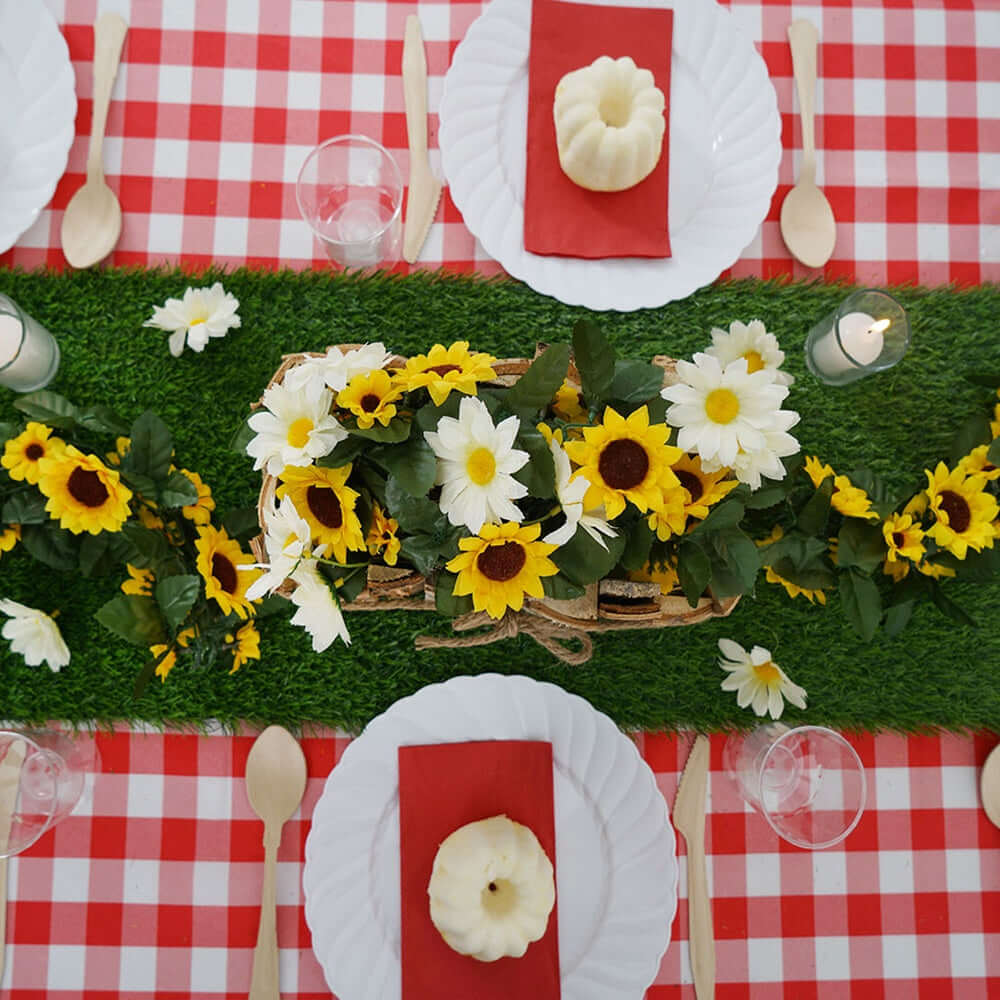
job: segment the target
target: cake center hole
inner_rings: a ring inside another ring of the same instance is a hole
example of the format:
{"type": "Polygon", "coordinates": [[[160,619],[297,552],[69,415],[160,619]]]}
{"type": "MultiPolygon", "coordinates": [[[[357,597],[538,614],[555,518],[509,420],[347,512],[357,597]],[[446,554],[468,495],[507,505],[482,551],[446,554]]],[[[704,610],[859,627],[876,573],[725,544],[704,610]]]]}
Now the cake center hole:
{"type": "Polygon", "coordinates": [[[494,879],[482,890],[482,902],[484,910],[490,915],[496,917],[502,917],[513,909],[517,900],[517,890],[509,880],[503,879],[494,879]]]}

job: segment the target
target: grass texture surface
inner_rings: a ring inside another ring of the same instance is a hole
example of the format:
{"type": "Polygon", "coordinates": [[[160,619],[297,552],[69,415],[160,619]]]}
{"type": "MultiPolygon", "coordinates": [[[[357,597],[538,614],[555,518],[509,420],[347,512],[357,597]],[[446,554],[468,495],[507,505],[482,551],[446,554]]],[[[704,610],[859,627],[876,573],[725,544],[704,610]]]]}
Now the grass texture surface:
{"type": "MultiPolygon", "coordinates": [[[[743,281],[713,286],[656,310],[598,316],[542,296],[515,282],[433,275],[367,279],[323,273],[238,272],[189,275],[167,271],[92,271],[61,275],[0,271],[0,288],[57,335],[63,364],[51,388],[81,406],[107,402],[129,421],[148,407],[158,412],[174,432],[177,465],[198,471],[213,489],[219,510],[255,504],[259,480],[251,461],[227,450],[231,435],[286,353],[377,339],[404,355],[462,338],[500,357],[530,356],[536,342],[569,340],[574,321],[586,314],[599,321],[622,356],[647,359],[658,352],[684,358],[710,344],[710,328],[759,317],[779,339],[795,382],[785,405],[802,414],[796,433],[806,454],[817,454],[841,473],[865,464],[899,490],[917,490],[924,484],[923,469],[947,458],[953,433],[970,415],[992,406],[991,392],[964,380],[967,373],[1000,371],[1000,288],[894,290],[908,311],[913,337],[910,352],[895,369],[844,387],[825,387],[807,372],[802,349],[807,331],[847,294],[844,286],[743,281]],[[142,327],[156,303],[218,278],[239,298],[242,328],[210,343],[204,353],[170,357],[164,333],[142,327]]],[[[347,617],[354,643],[314,655],[307,634],[277,617],[262,622],[262,658],[230,677],[222,669],[199,673],[181,662],[164,685],[154,681],[138,701],[131,691],[145,652],[123,643],[96,623],[93,612],[118,592],[119,577],[85,580],[36,565],[19,547],[0,560],[0,595],[49,611],[55,608],[73,660],[60,674],[29,666],[0,642],[0,716],[15,720],[141,720],[160,725],[199,726],[207,721],[333,725],[355,731],[401,696],[460,673],[521,673],[552,682],[584,697],[624,727],[722,729],[753,724],[754,716],[718,687],[724,675],[716,664],[718,637],[765,646],[809,696],[807,712],[788,707],[785,718],[851,730],[1000,729],[1000,585],[949,584],[946,592],[979,622],[979,628],[961,627],[925,603],[900,635],[864,643],[852,633],[832,592],[825,608],[789,599],[781,588],[760,581],[729,618],[690,627],[594,636],[594,658],[583,666],[567,667],[528,637],[469,650],[414,651],[416,634],[450,634],[448,622],[433,612],[356,613],[347,617]]],[[[0,420],[19,418],[12,393],[0,388],[0,420]]]]}

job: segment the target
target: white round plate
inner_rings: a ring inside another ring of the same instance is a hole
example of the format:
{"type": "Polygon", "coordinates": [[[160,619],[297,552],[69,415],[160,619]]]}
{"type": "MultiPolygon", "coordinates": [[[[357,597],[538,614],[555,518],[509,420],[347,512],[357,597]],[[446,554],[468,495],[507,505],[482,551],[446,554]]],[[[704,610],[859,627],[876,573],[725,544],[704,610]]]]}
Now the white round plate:
{"type": "Polygon", "coordinates": [[[6,251],[32,225],[49,202],[64,171],[74,137],[77,106],[74,75],[66,42],[44,0],[0,0],[0,135],[0,252],[6,251]]]}
{"type": "Polygon", "coordinates": [[[399,746],[490,739],[549,740],[553,752],[559,946],[563,1000],[640,1000],[657,973],[676,909],[678,873],[673,830],[653,775],[633,744],[612,722],[583,699],[556,686],[523,677],[485,674],[459,677],[424,688],[394,704],[349,745],[331,773],[313,815],[303,877],[306,919],[312,933],[313,947],[332,991],[343,1000],[399,1000],[401,993],[400,940],[400,880],[397,751],[399,746]]]}
{"type": "Polygon", "coordinates": [[[459,44],[446,77],[440,109],[439,141],[444,172],[454,201],[468,227],[486,249],[513,277],[568,304],[623,311],[656,306],[684,297],[713,280],[737,259],[756,234],[776,188],[781,149],[781,125],[775,93],[764,62],[729,12],[710,0],[608,0],[625,6],[674,7],[674,21],[671,65],[669,223],[672,257],[663,259],[633,258],[587,259],[536,255],[525,250],[523,241],[528,81],[531,0],[493,0],[459,44]]]}

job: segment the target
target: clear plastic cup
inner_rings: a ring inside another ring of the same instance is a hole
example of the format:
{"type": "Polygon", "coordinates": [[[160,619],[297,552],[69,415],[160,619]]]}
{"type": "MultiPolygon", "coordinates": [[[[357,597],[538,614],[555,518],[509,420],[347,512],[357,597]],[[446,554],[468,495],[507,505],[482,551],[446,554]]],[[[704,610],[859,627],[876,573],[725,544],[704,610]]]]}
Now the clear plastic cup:
{"type": "Polygon", "coordinates": [[[402,233],[403,178],[398,166],[389,152],[376,141],[361,135],[342,135],[327,140],[311,151],[302,166],[296,184],[296,198],[301,215],[319,239],[332,260],[346,269],[370,269],[395,263],[399,257],[402,233]]]}
{"type": "Polygon", "coordinates": [[[742,798],[764,817],[779,836],[795,846],[811,849],[827,848],[839,843],[855,828],[861,817],[866,801],[866,780],[863,765],[855,750],[841,735],[827,728],[815,726],[788,727],[780,723],[771,723],[749,732],[729,736],[724,747],[724,763],[727,774],[735,783],[742,798]]]}
{"type": "Polygon", "coordinates": [[[45,387],[56,375],[60,362],[60,350],[58,344],[50,332],[35,319],[26,313],[11,299],[0,293],[0,385],[22,393],[33,391],[45,387]]]}

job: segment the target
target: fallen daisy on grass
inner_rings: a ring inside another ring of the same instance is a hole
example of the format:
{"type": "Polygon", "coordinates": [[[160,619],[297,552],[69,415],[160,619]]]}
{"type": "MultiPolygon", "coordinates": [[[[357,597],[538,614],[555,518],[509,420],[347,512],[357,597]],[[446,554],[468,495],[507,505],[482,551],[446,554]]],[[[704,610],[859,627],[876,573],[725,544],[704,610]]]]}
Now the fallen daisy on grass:
{"type": "Polygon", "coordinates": [[[46,661],[53,672],[57,672],[70,662],[71,655],[53,618],[40,610],[28,607],[9,599],[2,599],[0,603],[0,611],[9,617],[0,634],[10,641],[12,651],[23,656],[28,666],[37,666],[46,661]]]}
{"type": "Polygon", "coordinates": [[[202,352],[210,339],[224,337],[230,328],[239,328],[242,322],[236,312],[240,303],[231,293],[227,293],[219,281],[208,288],[186,288],[182,299],[168,298],[163,306],[155,306],[152,318],[146,321],[142,326],[155,328],[172,333],[167,342],[170,352],[175,358],[180,356],[186,343],[194,352],[202,352]]]}
{"type": "Polygon", "coordinates": [[[724,691],[737,691],[737,702],[740,708],[750,706],[758,717],[769,713],[774,720],[780,719],[784,709],[784,698],[802,710],[806,708],[807,691],[792,682],[779,665],[773,662],[770,651],[756,644],[749,653],[739,644],[729,639],[722,638],[717,642],[722,655],[719,659],[719,666],[729,673],[720,686],[724,691]]]}

